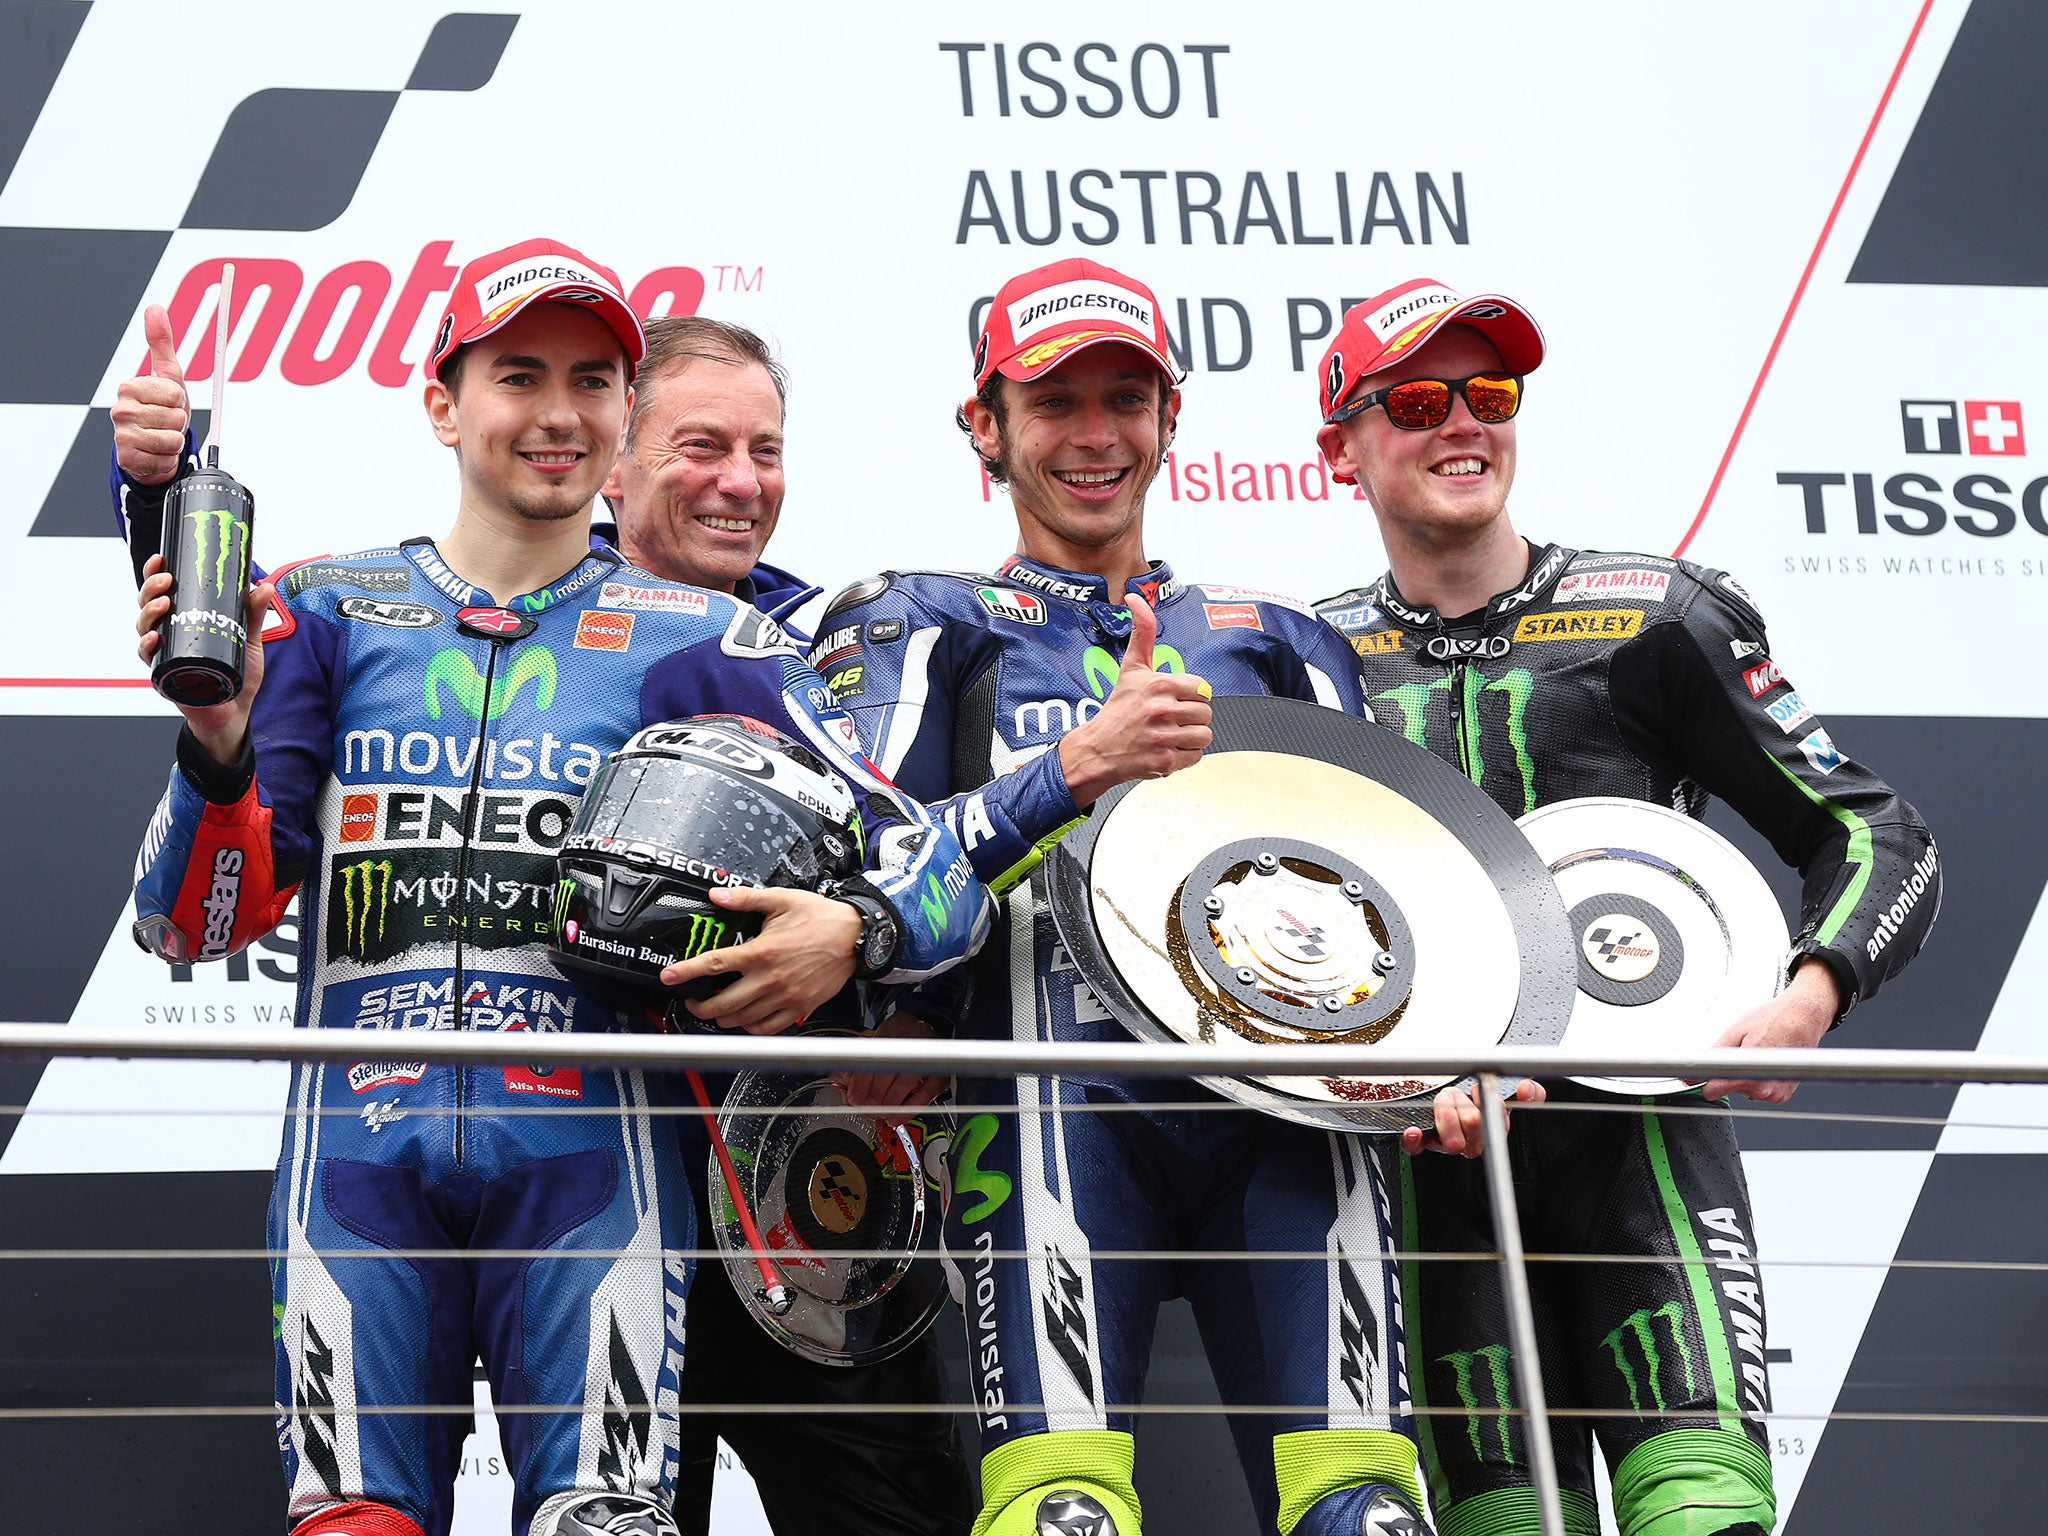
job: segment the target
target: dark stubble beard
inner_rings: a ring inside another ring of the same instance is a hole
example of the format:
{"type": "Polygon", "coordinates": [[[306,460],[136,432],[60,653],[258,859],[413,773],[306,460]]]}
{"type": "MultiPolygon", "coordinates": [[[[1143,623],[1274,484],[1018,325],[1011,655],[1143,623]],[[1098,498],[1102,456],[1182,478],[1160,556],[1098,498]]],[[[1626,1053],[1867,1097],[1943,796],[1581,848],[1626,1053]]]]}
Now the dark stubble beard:
{"type": "Polygon", "coordinates": [[[587,512],[590,505],[589,500],[565,504],[553,499],[544,500],[514,492],[508,499],[509,509],[522,520],[545,523],[559,521],[587,512]]]}

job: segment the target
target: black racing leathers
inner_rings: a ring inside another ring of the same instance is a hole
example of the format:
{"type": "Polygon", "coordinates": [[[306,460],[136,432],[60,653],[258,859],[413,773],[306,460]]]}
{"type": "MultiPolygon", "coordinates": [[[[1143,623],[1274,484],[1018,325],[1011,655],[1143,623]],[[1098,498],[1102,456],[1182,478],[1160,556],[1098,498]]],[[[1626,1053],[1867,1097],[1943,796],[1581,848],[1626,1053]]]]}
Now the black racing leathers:
{"type": "MultiPolygon", "coordinates": [[[[1880,779],[1842,752],[1771,657],[1761,616],[1731,577],[1683,562],[1638,554],[1583,553],[1552,546],[1533,553],[1523,582],[1456,620],[1404,599],[1389,577],[1318,605],[1358,650],[1377,718],[1457,766],[1514,816],[1562,799],[1606,795],[1657,802],[1697,816],[1716,794],[1748,820],[1803,877],[1794,959],[1812,955],[1835,975],[1846,1007],[1871,995],[1919,950],[1940,902],[1939,858],[1919,815],[1880,779]]],[[[1769,1406],[1763,1312],[1747,1193],[1729,1117],[1658,1099],[1622,1114],[1613,1096],[1559,1084],[1547,1109],[1517,1117],[1511,1147],[1525,1242],[1531,1253],[1613,1254],[1629,1264],[1535,1266],[1532,1281],[1547,1394],[1552,1408],[1593,1409],[1603,1417],[1552,1420],[1569,1530],[1595,1532],[1591,1433],[1614,1470],[1615,1509],[1625,1536],[1771,1528],[1774,1511],[1762,1416],[1769,1406]]],[[[1448,1411],[1421,1419],[1435,1505],[1444,1536],[1534,1527],[1527,1445],[1514,1418],[1507,1332],[1494,1262],[1414,1264],[1405,1288],[1417,1404],[1448,1411]]],[[[1478,1165],[1433,1156],[1409,1163],[1403,1247],[1408,1252],[1491,1252],[1492,1221],[1478,1165]]]]}

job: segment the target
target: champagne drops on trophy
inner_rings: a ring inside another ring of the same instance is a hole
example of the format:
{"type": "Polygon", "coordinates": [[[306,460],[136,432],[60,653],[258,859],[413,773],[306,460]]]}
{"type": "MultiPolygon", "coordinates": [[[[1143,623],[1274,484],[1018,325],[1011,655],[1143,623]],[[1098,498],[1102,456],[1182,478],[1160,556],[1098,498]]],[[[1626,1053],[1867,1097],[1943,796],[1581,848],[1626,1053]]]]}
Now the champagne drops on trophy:
{"type": "Polygon", "coordinates": [[[164,500],[162,546],[165,569],[172,574],[171,610],[158,628],[160,642],[150,676],[155,690],[174,703],[187,706],[216,705],[235,699],[243,685],[247,636],[245,622],[254,509],[252,492],[219,467],[235,267],[224,263],[219,286],[210,428],[200,470],[175,480],[164,500]]]}

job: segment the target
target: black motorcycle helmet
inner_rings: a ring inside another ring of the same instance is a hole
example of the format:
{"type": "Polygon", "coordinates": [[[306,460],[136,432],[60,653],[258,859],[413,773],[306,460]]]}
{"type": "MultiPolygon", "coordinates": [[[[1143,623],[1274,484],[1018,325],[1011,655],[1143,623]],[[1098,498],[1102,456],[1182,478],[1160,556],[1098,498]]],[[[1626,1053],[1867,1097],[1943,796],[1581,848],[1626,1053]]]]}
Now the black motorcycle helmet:
{"type": "Polygon", "coordinates": [[[551,954],[601,1000],[637,1013],[650,1001],[708,997],[735,978],[728,974],[669,989],[658,980],[661,969],[714,948],[734,946],[759,933],[762,915],[722,909],[707,899],[713,886],[787,887],[813,891],[858,874],[862,863],[860,819],[848,785],[811,750],[766,724],[740,715],[705,715],[649,727],[634,735],[599,768],[557,853],[558,880],[551,954]]]}

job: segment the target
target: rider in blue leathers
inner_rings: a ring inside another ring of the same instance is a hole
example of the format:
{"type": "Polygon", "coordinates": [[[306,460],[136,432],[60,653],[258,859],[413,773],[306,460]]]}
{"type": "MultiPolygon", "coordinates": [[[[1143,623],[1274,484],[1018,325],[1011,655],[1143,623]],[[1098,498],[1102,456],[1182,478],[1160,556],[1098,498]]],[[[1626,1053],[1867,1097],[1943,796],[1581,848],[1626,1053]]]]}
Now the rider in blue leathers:
{"type": "MultiPolygon", "coordinates": [[[[707,711],[750,715],[810,745],[853,785],[865,828],[866,876],[902,929],[892,981],[913,982],[962,957],[984,925],[984,898],[954,840],[874,774],[845,715],[770,618],[731,598],[665,581],[588,542],[581,515],[608,465],[640,332],[607,272],[564,248],[533,243],[474,262],[459,280],[434,358],[429,413],[463,464],[464,507],[449,538],[305,563],[279,574],[270,627],[238,704],[188,712],[174,772],[139,861],[137,937],[168,959],[216,958],[254,940],[299,896],[307,945],[299,1017],[331,1028],[561,1031],[611,1027],[613,1016],[550,964],[555,848],[602,758],[644,724],[707,711]],[[515,301],[482,313],[481,295],[509,275],[515,301]],[[554,580],[520,579],[552,561],[554,580]]],[[[515,1478],[515,1532],[671,1531],[683,1307],[693,1223],[673,1138],[649,1116],[661,1093],[641,1072],[368,1063],[298,1067],[273,1203],[279,1431],[299,1536],[444,1533],[477,1356],[490,1377],[515,1478]],[[464,1250],[540,1250],[539,1258],[466,1258],[464,1250]],[[456,1414],[375,1411],[458,1405],[456,1414]]],[[[687,974],[733,968],[743,976],[701,1012],[756,1030],[783,1027],[851,975],[854,911],[806,893],[742,892],[735,903],[768,915],[760,940],[684,963],[687,974]]],[[[162,612],[166,577],[143,586],[145,628],[162,612]]]]}
{"type": "MultiPolygon", "coordinates": [[[[1263,1530],[1319,1536],[1421,1528],[1395,1269],[1379,1257],[1390,1246],[1386,1141],[1315,1131],[1230,1107],[1114,1112],[1123,1105],[1208,1100],[1193,1083],[1139,1084],[1077,1075],[963,1082],[962,1102],[993,1109],[965,1119],[954,1142],[947,1246],[963,1287],[974,1399],[981,1410],[983,1506],[974,1536],[1074,1530],[1137,1536],[1130,1406],[1141,1399],[1158,1303],[1178,1293],[1192,1302],[1224,1401],[1251,1409],[1232,1424],[1263,1530]],[[1328,1260],[1175,1263],[1174,1250],[1318,1251],[1328,1260]]],[[[1032,873],[1044,850],[1111,783],[1185,767],[1208,739],[1205,719],[1158,758],[1138,751],[1148,721],[1194,708],[1163,679],[1221,693],[1275,693],[1367,715],[1355,653],[1304,605],[1268,592],[1186,582],[1142,553],[1142,496],[1161,462],[1180,401],[1155,299],[1143,285],[1091,262],[1068,261],[1016,278],[996,296],[976,357],[979,392],[961,414],[987,469],[1012,492],[1024,551],[987,575],[891,571],[843,591],[820,622],[811,654],[890,776],[933,805],[991,887],[1007,893],[993,939],[972,965],[922,989],[910,1007],[975,1038],[1056,1042],[1129,1039],[1090,992],[1062,947],[1032,873]],[[1134,709],[1139,688],[1161,695],[1134,709]]]]}

